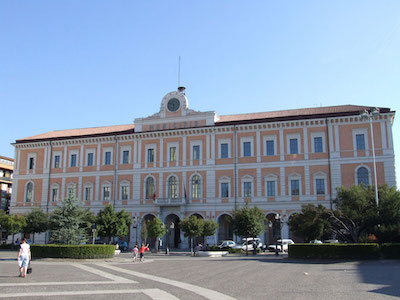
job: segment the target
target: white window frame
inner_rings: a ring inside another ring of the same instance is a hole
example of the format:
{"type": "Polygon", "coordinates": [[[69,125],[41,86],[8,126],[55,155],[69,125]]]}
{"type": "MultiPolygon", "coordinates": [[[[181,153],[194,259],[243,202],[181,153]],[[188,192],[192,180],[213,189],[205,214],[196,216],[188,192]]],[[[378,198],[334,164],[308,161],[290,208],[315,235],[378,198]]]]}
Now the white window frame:
{"type": "Polygon", "coordinates": [[[252,137],[241,137],[240,140],[241,152],[241,156],[239,157],[253,157],[254,155],[254,137],[250,136],[252,137]],[[250,142],[250,156],[244,156],[244,143],[247,143],[245,142],[250,142]]]}
{"type": "Polygon", "coordinates": [[[226,176],[219,178],[219,198],[230,198],[231,196],[231,178],[226,176]],[[223,183],[228,183],[228,197],[222,197],[222,191],[221,184],[223,183]]]}
{"type": "Polygon", "coordinates": [[[130,199],[130,182],[128,180],[124,180],[120,182],[120,198],[122,201],[126,201],[130,199]],[[122,191],[123,187],[127,187],[127,199],[123,199],[122,196],[122,191]]]}
{"type": "Polygon", "coordinates": [[[73,167],[71,164],[72,162],[72,155],[76,155],[76,166],[73,166],[75,167],[79,167],[79,151],[77,150],[69,150],[69,167],[73,167]]]}
{"type": "Polygon", "coordinates": [[[190,184],[190,198],[193,199],[202,199],[203,195],[203,190],[202,186],[203,180],[202,176],[198,173],[195,173],[190,176],[189,186],[190,184]],[[200,196],[195,198],[193,196],[193,189],[192,180],[194,176],[199,176],[200,180],[200,192],[199,190],[200,196]]]}
{"type": "Polygon", "coordinates": [[[172,174],[168,176],[166,182],[166,193],[167,193],[166,195],[168,199],[179,199],[179,193],[180,189],[179,178],[177,175],[173,174],[172,174]],[[176,198],[169,197],[169,180],[171,177],[175,177],[177,181],[176,194],[176,198]]]}
{"type": "Polygon", "coordinates": [[[246,175],[241,178],[241,193],[243,198],[250,198],[254,197],[254,180],[253,176],[247,175],[246,175]],[[245,183],[251,183],[251,187],[250,196],[245,196],[245,192],[244,189],[245,183]]]}
{"type": "Polygon", "coordinates": [[[67,193],[66,197],[69,198],[69,191],[71,188],[74,189],[74,196],[73,194],[74,198],[72,199],[78,199],[77,196],[77,184],[72,182],[70,182],[69,184],[68,182],[67,189],[67,193]]]}
{"type": "Polygon", "coordinates": [[[35,185],[33,181],[29,181],[25,184],[24,191],[24,203],[30,203],[34,203],[35,187],[35,185]],[[27,199],[27,187],[30,182],[32,185],[32,197],[30,201],[31,202],[26,201],[27,199]]]}
{"type": "Polygon", "coordinates": [[[59,199],[60,187],[58,183],[54,183],[52,184],[51,185],[51,191],[50,196],[51,198],[50,202],[58,202],[60,198],[59,199]],[[56,194],[56,198],[57,199],[53,200],[53,190],[57,190],[56,194]]]}
{"type": "Polygon", "coordinates": [[[177,142],[170,142],[168,143],[167,144],[167,152],[168,152],[167,154],[168,162],[173,162],[178,163],[179,161],[179,143],[177,142]],[[170,154],[171,148],[172,148],[175,147],[176,149],[176,159],[175,161],[171,161],[170,158],[171,158],[170,154]]]}
{"type": "Polygon", "coordinates": [[[63,168],[62,167],[62,152],[60,151],[54,151],[52,155],[52,168],[57,169],[63,168]],[[57,168],[56,165],[56,156],[59,156],[60,158],[59,162],[59,166],[57,168]]]}
{"type": "Polygon", "coordinates": [[[107,147],[103,148],[103,166],[107,166],[106,161],[106,152],[111,152],[110,159],[110,164],[108,165],[113,165],[113,147],[107,147]]]}
{"type": "Polygon", "coordinates": [[[222,159],[221,153],[222,155],[221,146],[223,144],[228,144],[228,157],[226,158],[230,158],[232,157],[231,152],[231,139],[227,138],[221,138],[223,139],[218,139],[218,158],[222,159]]]}
{"type": "Polygon", "coordinates": [[[197,140],[195,141],[190,141],[190,160],[191,162],[195,161],[199,161],[201,165],[202,159],[202,146],[203,144],[201,140],[197,140]],[[194,154],[193,147],[195,146],[199,146],[199,158],[198,160],[194,160],[193,155],[194,154]]]}
{"type": "Polygon", "coordinates": [[[358,185],[358,170],[363,167],[367,169],[368,171],[368,175],[369,185],[372,185],[372,174],[371,169],[366,165],[362,164],[358,166],[355,169],[355,174],[354,172],[355,176],[354,175],[355,179],[355,185],[358,185]]]}
{"type": "Polygon", "coordinates": [[[289,195],[292,196],[298,197],[302,196],[303,193],[302,188],[302,179],[300,174],[296,173],[293,173],[288,176],[288,183],[289,195]],[[292,190],[291,181],[294,180],[298,180],[299,182],[299,195],[292,195],[292,190]]]}
{"type": "Polygon", "coordinates": [[[108,181],[104,181],[101,185],[101,201],[112,201],[112,186],[111,182],[108,181]],[[109,199],[107,200],[104,199],[104,188],[105,188],[108,187],[110,188],[109,197],[109,199]]]}
{"type": "Polygon", "coordinates": [[[154,164],[156,163],[157,153],[157,149],[156,144],[146,144],[145,147],[145,164],[147,165],[149,163],[154,163],[154,164]],[[148,159],[148,149],[153,149],[153,155],[154,153],[153,162],[149,162],[148,159]]]}
{"type": "Polygon", "coordinates": [[[156,189],[157,185],[156,178],[154,176],[150,175],[148,176],[146,176],[144,180],[144,186],[143,190],[144,192],[143,199],[147,200],[152,199],[153,199],[153,196],[150,198],[147,197],[147,182],[148,178],[153,178],[154,184],[154,193],[155,195],[157,191],[156,189]]]}
{"type": "Polygon", "coordinates": [[[275,197],[275,199],[278,195],[278,185],[277,187],[278,176],[274,174],[268,174],[268,175],[264,177],[265,193],[265,197],[275,197]],[[273,196],[268,196],[268,183],[269,181],[273,181],[275,186],[275,195],[273,196]]]}
{"type": "Polygon", "coordinates": [[[123,165],[131,164],[131,151],[132,147],[130,146],[121,146],[120,151],[120,164],[125,164],[123,165]],[[126,163],[123,162],[123,155],[124,151],[128,151],[128,162],[126,163]]]}
{"type": "Polygon", "coordinates": [[[299,134],[288,134],[286,135],[287,149],[287,154],[289,155],[293,155],[300,154],[302,153],[301,148],[302,150],[301,139],[301,135],[299,134]],[[290,140],[292,139],[297,139],[297,141],[298,153],[294,153],[292,154],[290,151],[290,140]]]}
{"type": "Polygon", "coordinates": [[[27,169],[26,167],[27,173],[33,172],[31,173],[35,173],[37,164],[37,157],[36,153],[28,153],[27,158],[27,169]],[[31,169],[29,169],[29,166],[31,158],[33,158],[33,168],[31,169]]]}
{"type": "Polygon", "coordinates": [[[320,171],[313,174],[314,188],[314,195],[317,196],[326,196],[328,192],[327,189],[327,174],[321,171],[320,171]],[[317,194],[317,179],[324,179],[324,194],[317,194]]]}
{"type": "Polygon", "coordinates": [[[94,191],[94,184],[91,182],[86,182],[84,185],[84,196],[83,194],[84,198],[83,197],[84,201],[93,201],[94,191]],[[90,199],[86,199],[87,197],[87,193],[86,189],[89,188],[91,188],[92,191],[91,192],[90,199]]]}
{"type": "Polygon", "coordinates": [[[353,129],[352,133],[353,139],[353,145],[354,155],[357,156],[357,151],[366,151],[366,154],[368,157],[369,153],[369,141],[368,128],[356,128],[358,129],[353,129]],[[362,134],[364,135],[365,143],[365,150],[357,150],[357,144],[356,135],[359,135],[357,134],[362,134]]]}
{"type": "Polygon", "coordinates": [[[85,153],[85,166],[89,166],[90,167],[96,166],[96,149],[94,148],[89,148],[91,149],[87,149],[85,153]],[[93,164],[90,166],[88,164],[88,159],[89,153],[92,153],[93,155],[93,164]]]}
{"type": "Polygon", "coordinates": [[[274,142],[274,156],[279,155],[277,153],[277,136],[275,135],[265,135],[267,136],[263,136],[263,142],[264,152],[264,156],[273,156],[273,155],[268,155],[267,153],[267,149],[266,142],[272,140],[274,142]]]}
{"type": "Polygon", "coordinates": [[[323,132],[312,132],[310,136],[311,136],[311,141],[312,141],[311,145],[312,153],[324,153],[326,152],[325,139],[325,133],[323,132]],[[321,137],[322,139],[322,152],[315,152],[315,145],[314,138],[318,138],[316,137],[321,137]]]}

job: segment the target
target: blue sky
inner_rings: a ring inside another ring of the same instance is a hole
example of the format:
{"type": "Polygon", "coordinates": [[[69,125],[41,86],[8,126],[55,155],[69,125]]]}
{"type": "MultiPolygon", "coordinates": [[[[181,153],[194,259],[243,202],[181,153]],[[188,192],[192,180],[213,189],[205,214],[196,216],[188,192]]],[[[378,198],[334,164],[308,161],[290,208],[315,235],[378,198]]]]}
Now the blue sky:
{"type": "MultiPolygon", "coordinates": [[[[190,108],[203,111],[214,110],[220,115],[332,105],[351,104],[388,107],[399,112],[400,86],[400,1],[310,1],[237,1],[233,0],[173,1],[120,1],[84,0],[12,1],[0,0],[0,98],[2,109],[2,126],[0,144],[0,155],[14,157],[14,150],[10,144],[17,139],[54,130],[124,124],[130,124],[135,118],[148,116],[158,111],[162,97],[167,93],[177,88],[178,57],[181,56],[181,85],[186,85],[190,108]]],[[[393,128],[396,154],[400,152],[399,123],[396,116],[393,128]]]]}

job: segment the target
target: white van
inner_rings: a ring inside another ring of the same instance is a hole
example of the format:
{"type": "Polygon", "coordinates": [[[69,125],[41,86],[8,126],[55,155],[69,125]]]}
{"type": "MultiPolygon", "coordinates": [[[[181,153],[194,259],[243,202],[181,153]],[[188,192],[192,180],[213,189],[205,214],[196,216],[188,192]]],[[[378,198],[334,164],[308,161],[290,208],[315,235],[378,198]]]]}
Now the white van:
{"type": "Polygon", "coordinates": [[[276,246],[278,249],[278,251],[282,252],[282,245],[283,247],[283,251],[287,252],[288,250],[288,245],[290,244],[294,244],[293,240],[289,239],[284,239],[280,240],[277,240],[277,245],[275,244],[271,244],[268,246],[268,250],[271,252],[275,252],[276,250],[276,246]]]}
{"type": "Polygon", "coordinates": [[[261,239],[257,238],[244,238],[243,237],[241,245],[240,243],[233,247],[231,248],[236,249],[241,249],[245,251],[253,251],[253,241],[256,241],[257,243],[257,248],[262,248],[262,244],[261,239]]]}

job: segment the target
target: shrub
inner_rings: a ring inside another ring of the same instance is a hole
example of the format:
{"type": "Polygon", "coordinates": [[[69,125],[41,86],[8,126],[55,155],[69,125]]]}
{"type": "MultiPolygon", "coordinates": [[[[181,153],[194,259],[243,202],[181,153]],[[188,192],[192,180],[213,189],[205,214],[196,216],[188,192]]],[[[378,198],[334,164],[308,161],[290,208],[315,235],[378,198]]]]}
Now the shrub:
{"type": "Polygon", "coordinates": [[[19,249],[19,245],[7,244],[3,244],[1,245],[0,246],[0,250],[17,250],[19,249]]]}
{"type": "Polygon", "coordinates": [[[49,244],[47,245],[31,245],[32,258],[72,258],[76,259],[97,258],[110,258],[114,256],[115,250],[115,245],[61,245],[49,244]]]}
{"type": "Polygon", "coordinates": [[[381,252],[384,258],[389,259],[400,259],[400,243],[386,243],[381,245],[381,252]]]}
{"type": "Polygon", "coordinates": [[[368,243],[370,244],[295,244],[289,245],[289,258],[300,258],[323,259],[376,259],[380,257],[380,248],[378,244],[368,243]]]}

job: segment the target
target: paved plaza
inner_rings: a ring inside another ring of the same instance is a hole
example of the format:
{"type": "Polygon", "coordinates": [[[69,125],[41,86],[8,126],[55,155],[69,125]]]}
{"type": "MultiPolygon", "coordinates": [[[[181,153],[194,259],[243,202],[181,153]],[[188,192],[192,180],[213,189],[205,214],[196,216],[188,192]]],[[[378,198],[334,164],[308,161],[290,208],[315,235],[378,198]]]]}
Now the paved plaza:
{"type": "Polygon", "coordinates": [[[54,298],[61,299],[141,299],[260,299],[394,299],[400,297],[400,261],[374,261],[348,262],[291,260],[284,256],[276,257],[270,253],[248,257],[236,255],[218,258],[189,257],[187,253],[173,253],[168,256],[161,254],[148,254],[144,263],[133,263],[129,254],[122,254],[112,259],[100,260],[70,260],[42,259],[32,261],[33,273],[26,279],[18,277],[16,252],[0,251],[0,298],[19,299],[28,297],[32,299],[54,298]]]}

